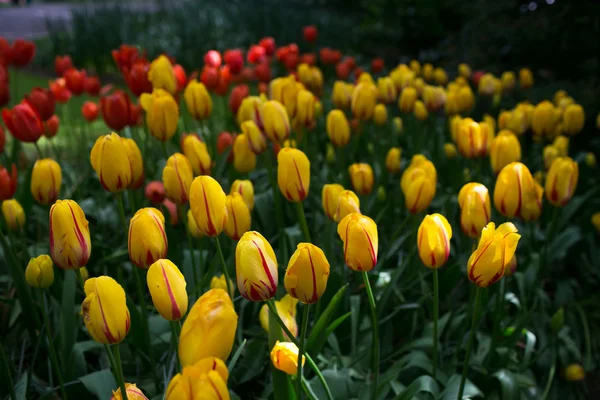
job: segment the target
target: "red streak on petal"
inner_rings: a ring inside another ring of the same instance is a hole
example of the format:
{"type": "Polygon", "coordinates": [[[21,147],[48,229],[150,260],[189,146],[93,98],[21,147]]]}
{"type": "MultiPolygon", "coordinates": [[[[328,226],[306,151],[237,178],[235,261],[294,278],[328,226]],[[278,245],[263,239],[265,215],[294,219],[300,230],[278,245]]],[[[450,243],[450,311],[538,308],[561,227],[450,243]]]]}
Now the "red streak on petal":
{"type": "Polygon", "coordinates": [[[164,266],[161,264],[162,274],[170,300],[171,304],[171,308],[172,318],[175,320],[179,320],[181,317],[181,312],[177,304],[177,302],[173,294],[168,277],[167,276],[164,266]]]}

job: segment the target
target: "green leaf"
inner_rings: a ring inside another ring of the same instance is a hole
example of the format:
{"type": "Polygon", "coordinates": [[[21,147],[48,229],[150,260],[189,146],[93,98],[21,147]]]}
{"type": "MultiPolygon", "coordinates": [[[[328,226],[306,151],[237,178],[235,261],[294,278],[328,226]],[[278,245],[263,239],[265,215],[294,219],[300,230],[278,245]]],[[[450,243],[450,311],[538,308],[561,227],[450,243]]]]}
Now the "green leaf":
{"type": "Polygon", "coordinates": [[[345,321],[351,314],[351,312],[349,312],[339,317],[335,320],[328,326],[323,334],[318,336],[313,348],[310,348],[314,354],[319,354],[329,337],[339,325],[345,321]]]}
{"type": "Polygon", "coordinates": [[[118,386],[110,369],[103,369],[86,375],[79,378],[79,380],[89,392],[96,395],[100,399],[110,399],[112,395],[112,391],[117,389],[118,386]]]}
{"type": "MultiPolygon", "coordinates": [[[[448,381],[446,388],[441,395],[441,400],[457,400],[460,384],[461,376],[457,374],[453,374],[448,381]]],[[[484,396],[480,389],[476,386],[467,378],[465,384],[463,394],[463,399],[468,398],[484,397],[484,396]]]]}
{"type": "MultiPolygon", "coordinates": [[[[282,329],[279,325],[277,319],[273,313],[269,312],[269,320],[268,347],[266,348],[263,340],[253,339],[247,346],[246,354],[240,361],[240,367],[236,371],[240,371],[239,375],[236,374],[236,381],[240,383],[246,382],[254,378],[262,372],[263,366],[265,359],[265,355],[270,354],[270,351],[277,341],[283,341],[283,333],[282,329]]],[[[274,399],[295,399],[295,395],[294,388],[288,375],[282,371],[279,370],[270,362],[274,399]]]]}
{"type": "MultiPolygon", "coordinates": [[[[563,231],[566,226],[572,223],[572,219],[583,205],[591,198],[592,198],[597,191],[597,187],[594,187],[589,190],[584,195],[580,196],[576,196],[572,198],[568,205],[567,205],[560,210],[560,214],[557,232],[563,231]]],[[[555,246],[550,248],[555,249],[555,246]]]]}
{"type": "Polygon", "coordinates": [[[66,357],[67,372],[65,377],[68,381],[72,377],[73,367],[73,347],[76,339],[77,325],[77,317],[74,312],[76,288],[78,284],[77,281],[75,271],[67,270],[66,269],[64,277],[62,299],[60,319],[61,319],[62,333],[61,338],[62,352],[66,357]]]}
{"type": "MultiPolygon", "coordinates": [[[[355,398],[358,390],[360,386],[365,386],[364,384],[359,386],[356,381],[354,381],[350,375],[349,370],[345,369],[341,370],[336,370],[328,369],[321,372],[330,389],[333,399],[348,399],[355,398]]],[[[316,376],[309,381],[313,389],[317,399],[326,399],[327,397],[325,392],[316,376]]]]}
{"type": "Polygon", "coordinates": [[[340,302],[343,298],[348,285],[346,284],[340,288],[332,298],[326,308],[322,313],[315,324],[307,340],[306,349],[309,354],[318,354],[320,351],[326,339],[325,333],[337,309],[340,302]]]}
{"type": "Polygon", "coordinates": [[[572,226],[574,225],[568,227],[556,235],[556,236],[549,245],[551,250],[550,253],[550,258],[554,260],[559,260],[564,258],[567,254],[571,247],[582,239],[581,230],[579,226],[572,226]]]}
{"type": "Polygon", "coordinates": [[[536,335],[531,332],[532,331],[524,330],[524,333],[526,338],[526,342],[523,360],[523,366],[529,366],[530,364],[533,353],[537,340],[536,335]]]}
{"type": "Polygon", "coordinates": [[[93,340],[86,340],[74,344],[73,349],[74,376],[84,375],[88,373],[87,368],[87,363],[85,357],[85,353],[89,351],[96,350],[103,350],[103,345],[93,340]]]}
{"type": "Polygon", "coordinates": [[[396,397],[396,400],[409,400],[416,396],[417,394],[422,393],[429,393],[435,400],[439,394],[439,387],[436,381],[432,377],[425,375],[423,375],[414,380],[403,392],[396,397]]]}
{"type": "Polygon", "coordinates": [[[231,372],[235,367],[235,366],[245,347],[248,339],[244,339],[242,343],[240,345],[236,350],[229,363],[228,368],[229,372],[231,372]]]}
{"type": "Polygon", "coordinates": [[[506,369],[501,369],[493,374],[492,377],[496,378],[499,382],[501,386],[502,396],[502,400],[509,400],[518,399],[519,390],[517,382],[513,373],[506,369]]]}

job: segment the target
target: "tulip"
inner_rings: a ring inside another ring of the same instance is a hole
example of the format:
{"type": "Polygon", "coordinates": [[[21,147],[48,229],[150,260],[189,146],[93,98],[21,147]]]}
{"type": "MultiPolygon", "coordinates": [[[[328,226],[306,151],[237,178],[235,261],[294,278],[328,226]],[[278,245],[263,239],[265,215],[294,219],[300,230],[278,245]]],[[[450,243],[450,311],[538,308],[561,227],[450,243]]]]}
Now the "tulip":
{"type": "Polygon", "coordinates": [[[193,217],[191,210],[188,210],[187,215],[186,222],[187,220],[187,229],[190,235],[195,238],[197,239],[201,239],[205,236],[203,232],[199,230],[193,217]]]}
{"type": "Polygon", "coordinates": [[[585,158],[585,162],[588,167],[593,168],[596,166],[596,157],[594,153],[590,152],[587,152],[585,158]]]}
{"type": "Polygon", "coordinates": [[[521,218],[525,221],[529,221],[536,220],[540,217],[542,210],[542,202],[544,193],[544,189],[536,179],[533,183],[534,186],[532,191],[528,192],[524,198],[523,207],[521,213],[521,218]]]}
{"type": "Polygon", "coordinates": [[[350,126],[343,111],[335,109],[330,111],[327,117],[326,126],[328,136],[333,145],[337,147],[342,147],[348,144],[350,137],[350,126]]]}
{"type": "Polygon", "coordinates": [[[354,213],[361,214],[360,207],[360,201],[357,195],[353,191],[349,190],[343,190],[339,195],[337,204],[333,218],[338,223],[349,214],[354,213]]]}
{"type": "Polygon", "coordinates": [[[165,219],[162,213],[155,208],[142,208],[136,212],[130,221],[128,235],[128,250],[131,262],[141,268],[147,268],[160,259],[166,258],[168,247],[168,242],[165,230],[165,219]]]}
{"type": "Polygon", "coordinates": [[[552,145],[556,148],[558,152],[558,156],[563,157],[564,157],[568,156],[569,144],[569,138],[565,136],[557,136],[554,140],[552,145]]]}
{"type": "Polygon", "coordinates": [[[207,357],[215,357],[222,360],[227,360],[231,352],[234,343],[238,320],[231,298],[224,289],[210,289],[198,299],[189,312],[183,324],[179,340],[179,346],[178,351],[181,364],[185,367],[194,364],[207,357]]]}
{"type": "Polygon", "coordinates": [[[73,67],[72,58],[68,55],[60,56],[62,55],[57,55],[55,58],[55,68],[56,76],[62,77],[67,70],[73,67]]]}
{"type": "Polygon", "coordinates": [[[249,180],[235,180],[232,184],[230,190],[230,194],[236,193],[236,192],[240,194],[244,200],[249,210],[252,211],[254,207],[254,188],[252,182],[249,180]]]}
{"type": "Polygon", "coordinates": [[[32,89],[31,93],[24,97],[27,102],[38,114],[41,120],[44,121],[48,120],[54,113],[55,108],[55,104],[54,97],[52,93],[49,89],[44,89],[37,87],[32,89]]]}
{"type": "MultiPolygon", "coordinates": [[[[296,376],[298,368],[298,357],[299,349],[293,342],[281,342],[277,341],[270,353],[270,357],[273,364],[278,370],[282,371],[291,376],[296,376]]],[[[302,355],[302,363],[304,366],[306,356],[302,355]]]]}
{"type": "Polygon", "coordinates": [[[230,400],[230,395],[227,386],[228,372],[227,367],[223,361],[216,357],[207,357],[200,360],[193,365],[189,365],[183,368],[182,372],[174,376],[171,380],[167,388],[165,396],[165,400],[194,400],[200,394],[202,399],[209,399],[230,400]]]}
{"type": "Polygon", "coordinates": [[[97,96],[100,92],[101,88],[101,84],[99,78],[95,76],[88,76],[84,78],[84,89],[87,94],[91,96],[97,96]]]}
{"type": "Polygon", "coordinates": [[[89,224],[82,209],[75,201],[69,200],[59,200],[51,206],[49,217],[50,252],[55,264],[63,269],[76,269],[87,265],[91,251],[91,244],[89,228],[89,224]]]}
{"type": "Polygon", "coordinates": [[[159,259],[149,267],[147,275],[147,284],[155,307],[161,316],[165,319],[171,321],[178,321],[186,314],[188,306],[188,297],[186,291],[186,282],[184,277],[176,265],[167,259],[159,259]]]}
{"type": "Polygon", "coordinates": [[[354,89],[354,85],[347,83],[343,81],[336,81],[333,86],[332,97],[332,101],[336,108],[341,109],[345,109],[349,107],[351,102],[352,94],[354,89]]]}
{"type": "Polygon", "coordinates": [[[63,76],[67,87],[74,95],[79,95],[83,93],[85,89],[85,85],[86,71],[84,70],[78,70],[75,68],[71,68],[64,72],[63,76]]]}
{"type": "Polygon", "coordinates": [[[119,192],[128,188],[132,181],[132,169],[126,148],[120,136],[114,132],[108,135],[100,136],[96,141],[90,153],[90,159],[92,167],[97,174],[104,189],[111,192],[119,192]]]}
{"type": "Polygon", "coordinates": [[[45,205],[53,203],[57,200],[60,190],[62,182],[62,174],[60,165],[55,161],[51,159],[42,159],[35,162],[31,175],[31,183],[30,188],[32,195],[37,202],[45,205]]]}
{"type": "MultiPolygon", "coordinates": [[[[228,132],[220,132],[217,138],[217,154],[221,154],[232,147],[234,139],[234,135],[228,132]]],[[[227,162],[231,162],[233,159],[233,151],[231,151],[228,156],[227,162]]]]}
{"type": "Polygon", "coordinates": [[[155,88],[152,94],[144,93],[140,98],[140,103],[146,112],[146,121],[151,134],[159,140],[165,142],[169,140],[176,132],[179,118],[179,111],[177,103],[171,95],[165,90],[155,88]]]}
{"type": "Polygon", "coordinates": [[[421,121],[425,121],[428,117],[428,112],[426,107],[422,101],[418,100],[416,100],[414,106],[414,114],[417,119],[421,121]]]}
{"type": "Polygon", "coordinates": [[[444,143],[444,148],[443,146],[444,152],[445,154],[448,159],[452,159],[455,158],[457,154],[457,150],[456,146],[452,143],[444,143]]]}
{"type": "Polygon", "coordinates": [[[459,109],[464,112],[464,111],[468,111],[472,109],[474,105],[475,100],[473,92],[470,86],[463,86],[458,91],[458,96],[457,100],[459,109]]]}
{"type": "Polygon", "coordinates": [[[574,160],[569,157],[560,157],[554,160],[548,172],[548,175],[546,179],[545,189],[546,197],[550,203],[557,207],[561,207],[567,204],[571,199],[577,187],[579,172],[578,164],[574,160]]]}
{"type": "Polygon", "coordinates": [[[6,142],[6,138],[4,129],[0,124],[0,152],[1,154],[4,150],[6,142]]]}
{"type": "Polygon", "coordinates": [[[213,178],[209,176],[203,175],[194,179],[191,185],[190,192],[190,207],[195,221],[199,230],[208,236],[214,237],[219,235],[224,229],[228,219],[226,203],[226,196],[220,184],[213,178]]]}
{"type": "Polygon", "coordinates": [[[584,110],[582,106],[578,104],[571,104],[566,107],[564,111],[563,117],[563,121],[564,133],[568,135],[575,135],[579,133],[583,128],[585,120],[585,115],[584,110]]]}
{"type": "Polygon", "coordinates": [[[13,231],[17,231],[21,229],[24,225],[25,221],[25,214],[23,208],[19,202],[15,199],[11,199],[2,201],[2,211],[4,219],[9,230],[13,231]]]}
{"type": "Polygon", "coordinates": [[[150,67],[150,63],[145,60],[136,60],[130,67],[122,68],[121,71],[127,85],[133,94],[138,97],[145,93],[151,93],[153,89],[152,84],[148,78],[148,74],[150,67]]]}
{"type": "Polygon", "coordinates": [[[402,149],[398,147],[393,147],[388,150],[385,162],[386,168],[391,174],[395,174],[401,171],[401,155],[402,149]]]}
{"type": "Polygon", "coordinates": [[[81,307],[83,319],[86,327],[89,333],[95,341],[105,344],[118,344],[123,340],[129,331],[130,325],[130,314],[127,307],[125,291],[113,278],[106,276],[101,276],[97,278],[91,278],[86,281],[84,285],[85,297],[81,307]]]}
{"type": "Polygon", "coordinates": [[[162,178],[167,198],[175,203],[180,205],[188,202],[190,187],[194,178],[194,174],[192,169],[192,165],[185,155],[180,153],[176,153],[168,158],[162,173],[162,178]]]}
{"type": "Polygon", "coordinates": [[[300,127],[307,127],[311,126],[314,121],[315,117],[314,113],[315,109],[315,102],[314,95],[310,91],[302,89],[298,92],[297,97],[297,102],[296,115],[294,119],[294,125],[300,127]]]}
{"type": "Polygon", "coordinates": [[[552,137],[554,134],[555,129],[559,121],[556,114],[554,106],[550,101],[543,101],[534,108],[531,126],[534,134],[541,136],[552,137]]]}
{"type": "Polygon", "coordinates": [[[130,165],[131,166],[132,176],[131,182],[129,188],[134,189],[141,187],[144,182],[145,177],[144,172],[144,166],[141,152],[137,144],[133,139],[121,137],[121,140],[126,150],[130,165]]]}
{"type": "MultiPolygon", "coordinates": [[[[210,283],[210,289],[221,289],[227,291],[228,286],[227,285],[226,277],[223,275],[218,276],[220,277],[213,276],[210,283]]],[[[229,284],[230,289],[231,287],[231,291],[230,295],[232,299],[233,298],[235,290],[235,286],[234,288],[233,283],[230,279],[229,284]]]]}
{"type": "Polygon", "coordinates": [[[99,112],[99,108],[97,104],[91,101],[86,101],[82,106],[81,111],[83,116],[88,122],[92,122],[97,119],[99,112]]]}
{"type": "Polygon", "coordinates": [[[360,120],[368,120],[372,118],[377,98],[377,90],[374,84],[369,82],[362,82],[354,87],[351,100],[351,107],[353,115],[360,120]]]}
{"type": "Polygon", "coordinates": [[[337,211],[340,195],[344,190],[344,186],[337,184],[327,184],[323,186],[322,193],[322,203],[325,213],[330,219],[335,220],[335,215],[337,211]]]}
{"type": "Polygon", "coordinates": [[[104,121],[108,127],[116,131],[121,131],[126,126],[130,124],[132,118],[133,107],[127,94],[120,90],[116,90],[111,95],[100,97],[100,108],[104,121]]]}
{"type": "Polygon", "coordinates": [[[284,285],[288,294],[306,304],[312,304],[318,301],[325,291],[330,271],[330,265],[323,251],[318,247],[309,243],[300,243],[289,261],[284,280],[284,285]]]}
{"type": "Polygon", "coordinates": [[[408,210],[414,214],[425,210],[429,205],[435,195],[437,180],[437,172],[432,162],[428,160],[422,155],[415,155],[410,164],[401,176],[401,188],[405,197],[405,203],[408,210]]]}
{"type": "Polygon", "coordinates": [[[112,57],[116,64],[119,69],[122,69],[131,66],[134,62],[140,58],[139,49],[135,46],[125,44],[121,44],[118,49],[111,50],[112,57]]]}
{"type": "Polygon", "coordinates": [[[293,76],[275,78],[270,84],[270,98],[280,103],[284,106],[289,118],[293,118],[296,113],[298,86],[293,76]]]}
{"type": "Polygon", "coordinates": [[[212,167],[212,161],[206,144],[195,134],[183,134],[181,141],[181,147],[184,154],[191,164],[195,176],[196,175],[209,175],[212,167]]]}
{"type": "Polygon", "coordinates": [[[460,191],[458,197],[458,203],[461,210],[461,214],[460,221],[463,232],[468,236],[474,238],[478,238],[483,228],[490,222],[491,216],[491,212],[490,199],[488,190],[483,184],[471,182],[463,186],[460,191]]]}
{"type": "Polygon", "coordinates": [[[69,89],[67,88],[66,83],[64,78],[60,78],[49,82],[49,87],[54,97],[55,101],[64,104],[68,102],[72,95],[69,89]]]}
{"type": "Polygon", "coordinates": [[[256,168],[257,156],[251,149],[248,142],[246,135],[240,133],[235,139],[233,146],[233,161],[234,167],[237,172],[244,173],[248,173],[256,168]]]}
{"type": "Polygon", "coordinates": [[[523,206],[528,198],[535,198],[533,178],[528,168],[523,164],[519,162],[513,162],[504,167],[500,172],[497,178],[494,193],[494,204],[497,210],[503,215],[508,218],[513,218],[522,214],[523,206]]]}
{"type": "Polygon", "coordinates": [[[278,167],[277,174],[279,189],[286,199],[293,202],[299,202],[304,200],[308,194],[310,185],[310,163],[307,157],[301,150],[289,148],[284,148],[279,152],[277,157],[278,161],[278,167]]]}
{"type": "Polygon", "coordinates": [[[501,78],[502,85],[504,92],[509,92],[513,90],[516,84],[516,79],[515,74],[511,71],[506,71],[502,73],[501,78]]]}
{"type": "Polygon", "coordinates": [[[228,217],[225,229],[226,234],[233,240],[239,240],[244,233],[250,230],[251,222],[251,216],[250,211],[242,195],[237,192],[233,192],[232,194],[226,196],[226,204],[228,217]]]}
{"type": "Polygon", "coordinates": [[[506,130],[502,130],[497,137],[495,137],[491,144],[490,157],[490,163],[495,174],[498,174],[504,167],[512,162],[519,161],[521,160],[521,147],[518,138],[510,131],[506,130]]]}
{"type": "Polygon", "coordinates": [[[487,143],[487,135],[482,130],[480,124],[474,121],[470,118],[465,118],[461,120],[458,130],[457,141],[459,152],[466,158],[474,158],[485,154],[487,143]]]}
{"type": "Polygon", "coordinates": [[[446,218],[442,214],[437,214],[426,215],[418,229],[417,236],[417,244],[420,257],[423,264],[429,268],[438,268],[445,264],[450,254],[450,240],[452,237],[452,229],[446,218]]]}
{"type": "Polygon", "coordinates": [[[236,115],[243,100],[245,98],[249,95],[249,90],[248,85],[242,84],[234,87],[231,92],[229,100],[229,108],[234,115],[236,115]]]}
{"type": "Polygon", "coordinates": [[[505,272],[505,269],[512,259],[514,255],[518,242],[521,236],[517,233],[517,228],[510,222],[502,224],[496,230],[494,222],[490,222],[482,231],[481,237],[477,248],[470,257],[467,264],[467,270],[469,279],[478,286],[482,288],[488,287],[502,278],[505,272]]]}
{"type": "Polygon", "coordinates": [[[40,116],[34,107],[26,100],[24,101],[16,105],[11,109],[3,109],[2,114],[3,120],[6,127],[17,140],[29,143],[35,143],[45,131],[40,116]]]}
{"type": "Polygon", "coordinates": [[[600,212],[597,212],[593,214],[591,218],[591,222],[594,227],[595,228],[597,233],[600,233],[600,212]]]}
{"type": "Polygon", "coordinates": [[[378,235],[376,223],[370,218],[357,213],[351,213],[344,217],[339,223],[337,231],[344,244],[344,257],[346,265],[350,268],[356,271],[363,271],[367,272],[374,268],[377,263],[378,243],[378,235]]]}
{"type": "Polygon", "coordinates": [[[373,171],[370,165],[365,163],[356,163],[349,166],[348,170],[350,177],[352,185],[355,191],[363,195],[368,195],[372,191],[374,180],[373,171]]]}
{"type": "Polygon", "coordinates": [[[533,74],[532,74],[531,70],[527,68],[524,68],[519,71],[519,84],[523,89],[527,89],[532,87],[534,82],[533,74]]]}
{"type": "Polygon", "coordinates": [[[237,286],[242,296],[251,301],[264,301],[272,298],[276,292],[278,280],[277,260],[274,252],[269,242],[259,233],[255,231],[250,231],[243,234],[236,247],[236,266],[237,286]]]}
{"type": "Polygon", "coordinates": [[[46,254],[33,258],[31,258],[25,270],[25,277],[28,284],[33,287],[45,289],[51,286],[54,280],[54,273],[52,260],[50,256],[46,254]]]}
{"type": "Polygon", "coordinates": [[[261,107],[260,114],[262,116],[263,128],[265,133],[269,139],[275,142],[280,142],[286,139],[290,134],[290,124],[287,111],[281,103],[275,100],[265,102],[261,107]]]}
{"type": "Polygon", "coordinates": [[[448,77],[446,71],[442,68],[438,67],[433,71],[434,78],[437,84],[442,86],[446,85],[448,81],[448,77]]]}
{"type": "Polygon", "coordinates": [[[259,154],[265,150],[266,150],[267,146],[266,138],[256,124],[251,120],[243,122],[241,127],[244,134],[248,141],[248,144],[252,150],[255,154],[259,154]]]}
{"type": "Polygon", "coordinates": [[[212,110],[212,99],[204,84],[199,82],[195,79],[190,81],[184,91],[184,98],[188,111],[193,118],[199,121],[210,117],[212,110]]]}
{"type": "MultiPolygon", "coordinates": [[[[274,302],[277,313],[290,332],[296,337],[298,333],[298,327],[296,319],[297,307],[298,299],[294,298],[287,293],[280,301],[276,301],[274,302]]],[[[261,308],[259,314],[259,321],[264,330],[268,333],[269,331],[269,309],[267,304],[264,304],[261,308]]],[[[284,338],[288,337],[282,329],[282,334],[284,338]]]]}
{"type": "Polygon", "coordinates": [[[442,87],[428,86],[423,87],[422,98],[423,102],[428,111],[438,111],[444,104],[446,99],[446,95],[442,87]]]}
{"type": "Polygon", "coordinates": [[[382,77],[377,80],[378,100],[386,104],[390,104],[396,101],[397,95],[397,90],[395,85],[391,77],[382,77]]]}
{"type": "Polygon", "coordinates": [[[250,120],[254,121],[257,126],[262,129],[263,125],[261,112],[262,106],[264,102],[260,97],[254,96],[249,96],[242,100],[241,104],[238,110],[237,117],[237,121],[240,126],[244,122],[250,120]]]}
{"type": "Polygon", "coordinates": [[[546,170],[549,170],[554,160],[560,156],[559,151],[557,147],[553,145],[546,145],[543,150],[543,158],[544,166],[546,170]]]}
{"type": "MultiPolygon", "coordinates": [[[[149,400],[138,387],[134,384],[129,383],[125,383],[124,385],[128,400],[149,400]]],[[[118,388],[117,391],[112,391],[113,395],[110,400],[122,400],[123,398],[121,394],[121,388],[118,388]]]]}
{"type": "Polygon", "coordinates": [[[47,138],[49,138],[49,139],[53,137],[58,133],[60,121],[58,117],[59,116],[54,115],[53,116],[43,123],[44,129],[43,135],[47,138]]]}
{"type": "Polygon", "coordinates": [[[380,103],[375,106],[373,115],[373,119],[376,125],[384,125],[387,121],[388,116],[387,109],[385,105],[380,103]]]}
{"type": "Polygon", "coordinates": [[[161,181],[151,181],[146,185],[145,192],[145,197],[149,200],[151,204],[156,205],[160,204],[166,199],[166,195],[164,185],[161,181]]]}
{"type": "Polygon", "coordinates": [[[173,95],[177,92],[177,84],[172,65],[168,58],[164,55],[161,55],[152,61],[148,74],[148,78],[154,89],[162,89],[173,95]]]}
{"type": "Polygon", "coordinates": [[[458,71],[459,75],[467,79],[471,78],[470,77],[472,72],[471,68],[468,64],[462,63],[458,65],[458,71]]]}

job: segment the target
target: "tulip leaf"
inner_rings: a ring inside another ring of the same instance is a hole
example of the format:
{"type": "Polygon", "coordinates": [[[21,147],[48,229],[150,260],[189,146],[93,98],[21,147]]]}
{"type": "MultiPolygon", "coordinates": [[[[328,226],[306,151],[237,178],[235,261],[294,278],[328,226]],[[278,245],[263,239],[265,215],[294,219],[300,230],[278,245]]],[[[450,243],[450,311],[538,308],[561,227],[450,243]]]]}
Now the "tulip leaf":
{"type": "MultiPolygon", "coordinates": [[[[594,196],[597,191],[596,186],[581,196],[577,196],[571,199],[570,203],[564,207],[559,211],[560,215],[556,232],[562,232],[565,226],[571,223],[573,218],[584,204],[588,203],[588,200],[594,196]]],[[[550,247],[553,249],[555,247],[550,247]]]]}
{"type": "Polygon", "coordinates": [[[102,344],[93,340],[85,340],[74,344],[73,349],[74,375],[78,376],[87,374],[87,363],[85,357],[85,353],[92,350],[102,350],[103,346],[102,344]]]}
{"type": "Polygon", "coordinates": [[[325,344],[325,343],[329,337],[339,325],[343,323],[352,313],[348,312],[334,320],[331,324],[328,325],[324,334],[318,336],[314,344],[314,347],[310,349],[315,353],[313,354],[318,354],[321,350],[325,344]]]}
{"type": "Polygon", "coordinates": [[[581,230],[578,226],[569,226],[556,235],[550,244],[550,255],[551,259],[558,260],[563,259],[567,254],[571,247],[582,239],[581,230]]]}
{"type": "Polygon", "coordinates": [[[339,289],[320,316],[314,326],[308,338],[306,348],[308,353],[315,355],[320,351],[327,337],[322,338],[320,337],[325,335],[327,329],[335,313],[340,302],[343,298],[348,285],[346,284],[339,289]],[[316,344],[321,342],[321,338],[322,340],[320,347],[316,344]]]}
{"type": "Polygon", "coordinates": [[[502,400],[511,400],[519,398],[518,396],[519,392],[518,383],[515,378],[514,374],[506,369],[501,369],[493,374],[492,377],[496,378],[499,382],[501,387],[502,396],[502,400]]]}
{"type": "MultiPolygon", "coordinates": [[[[458,396],[459,388],[460,384],[461,376],[457,374],[452,375],[448,381],[446,388],[441,395],[441,400],[456,400],[458,396]]],[[[480,389],[476,386],[467,378],[465,384],[463,394],[463,399],[468,398],[483,398],[484,396],[480,389]]]]}
{"type": "Polygon", "coordinates": [[[420,393],[427,393],[431,395],[434,399],[437,399],[439,392],[439,386],[437,382],[431,377],[427,375],[422,375],[416,379],[401,393],[396,397],[396,400],[409,400],[413,398],[420,393]]]}
{"type": "Polygon", "coordinates": [[[79,380],[89,392],[95,395],[100,399],[109,399],[112,395],[112,391],[116,389],[118,386],[110,369],[104,369],[80,377],[79,380]]]}
{"type": "MultiPolygon", "coordinates": [[[[350,374],[350,371],[346,369],[342,370],[336,370],[328,369],[321,372],[330,389],[333,399],[346,399],[355,398],[359,387],[356,381],[353,380],[350,374]]],[[[317,377],[315,376],[309,381],[311,384],[317,399],[326,399],[327,396],[317,377]]]]}
{"type": "Polygon", "coordinates": [[[61,319],[62,333],[61,338],[62,352],[66,357],[67,372],[67,379],[69,379],[73,370],[72,362],[74,353],[74,344],[76,339],[77,325],[77,321],[76,314],[74,313],[76,289],[77,283],[75,271],[69,270],[65,270],[65,275],[64,277],[61,310],[60,319],[61,319]]]}
{"type": "Polygon", "coordinates": [[[235,367],[235,366],[245,347],[248,339],[244,339],[243,341],[236,350],[229,363],[228,368],[229,372],[231,372],[235,367]]]}

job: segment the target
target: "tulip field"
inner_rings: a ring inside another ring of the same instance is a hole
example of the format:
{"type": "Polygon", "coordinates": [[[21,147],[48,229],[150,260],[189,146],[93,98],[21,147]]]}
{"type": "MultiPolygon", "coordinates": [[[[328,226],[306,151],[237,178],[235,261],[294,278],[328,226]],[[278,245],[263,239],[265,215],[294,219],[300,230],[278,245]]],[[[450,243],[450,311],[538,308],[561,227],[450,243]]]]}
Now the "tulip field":
{"type": "Polygon", "coordinates": [[[117,76],[105,77],[74,63],[69,54],[57,54],[49,80],[27,69],[36,55],[36,43],[20,39],[9,41],[0,37],[0,340],[0,399],[169,399],[399,399],[584,399],[600,397],[597,367],[600,360],[600,198],[598,166],[600,110],[582,107],[575,92],[538,90],[549,82],[534,69],[484,71],[466,63],[435,65],[426,60],[365,58],[326,47],[314,25],[297,32],[296,43],[280,43],[277,37],[258,38],[250,48],[214,49],[198,56],[199,65],[184,68],[169,52],[151,54],[136,44],[123,44],[111,52],[117,76]]]}

